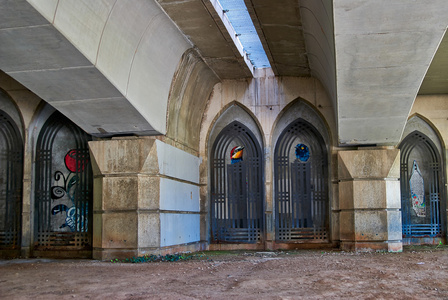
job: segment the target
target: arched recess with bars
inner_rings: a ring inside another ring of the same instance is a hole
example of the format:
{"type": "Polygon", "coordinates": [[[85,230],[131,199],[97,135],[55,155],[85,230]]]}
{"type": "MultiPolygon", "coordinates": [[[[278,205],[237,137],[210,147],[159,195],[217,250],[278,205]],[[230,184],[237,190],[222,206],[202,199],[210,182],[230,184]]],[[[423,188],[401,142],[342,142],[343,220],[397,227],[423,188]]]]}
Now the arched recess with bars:
{"type": "Polygon", "coordinates": [[[264,222],[263,218],[264,204],[263,171],[263,158],[262,151],[259,141],[259,133],[250,130],[255,128],[253,120],[238,106],[234,104],[221,118],[214,127],[219,130],[215,133],[210,150],[210,211],[211,243],[261,243],[264,238],[264,222]],[[231,157],[232,149],[240,146],[244,147],[241,161],[237,159],[232,161],[231,157]],[[230,118],[234,120],[229,123],[230,118]]]}
{"type": "Polygon", "coordinates": [[[92,138],[59,112],[55,112],[51,115],[42,128],[37,141],[36,150],[35,177],[35,203],[34,226],[34,255],[39,255],[81,257],[90,257],[92,244],[93,179],[88,147],[88,141],[92,138]]]}
{"type": "Polygon", "coordinates": [[[445,225],[446,221],[443,213],[445,210],[446,205],[444,189],[444,175],[440,141],[434,131],[423,120],[418,117],[414,117],[409,121],[405,130],[405,137],[399,146],[400,150],[400,174],[403,244],[418,243],[437,243],[437,241],[445,236],[445,225]]]}
{"type": "Polygon", "coordinates": [[[324,242],[328,241],[329,220],[328,215],[329,206],[328,183],[328,165],[326,145],[324,140],[314,126],[302,119],[297,119],[284,129],[277,142],[274,154],[275,214],[276,240],[282,242],[324,242]]]}
{"type": "Polygon", "coordinates": [[[23,141],[18,127],[9,114],[0,109],[0,250],[16,250],[20,249],[21,243],[21,223],[22,201],[23,161],[23,141]]]}
{"type": "Polygon", "coordinates": [[[279,116],[272,134],[273,147],[272,151],[273,171],[273,210],[275,239],[277,243],[294,243],[298,244],[317,243],[331,243],[330,226],[330,179],[329,168],[330,164],[329,147],[331,143],[331,134],[323,116],[306,100],[299,98],[287,106],[279,116]]]}

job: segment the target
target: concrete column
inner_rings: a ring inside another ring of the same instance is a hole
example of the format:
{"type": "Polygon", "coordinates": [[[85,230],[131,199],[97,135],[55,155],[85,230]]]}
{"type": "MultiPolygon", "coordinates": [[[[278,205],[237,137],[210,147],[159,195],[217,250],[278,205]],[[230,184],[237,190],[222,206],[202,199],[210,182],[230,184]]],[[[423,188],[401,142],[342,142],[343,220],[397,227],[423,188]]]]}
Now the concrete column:
{"type": "Polygon", "coordinates": [[[199,158],[152,138],[128,138],[88,142],[91,152],[94,175],[93,250],[93,258],[103,260],[136,256],[202,249],[200,241],[199,184],[199,158]]]}
{"type": "Polygon", "coordinates": [[[30,145],[29,132],[25,130],[26,137],[25,141],[24,154],[23,192],[22,213],[22,229],[21,252],[20,257],[29,257],[31,253],[31,247],[33,240],[32,234],[34,229],[32,222],[32,212],[34,212],[34,208],[32,206],[32,193],[33,189],[32,186],[33,162],[32,155],[32,151],[33,147],[30,145]]]}
{"type": "Polygon", "coordinates": [[[390,148],[362,148],[362,149],[338,152],[339,201],[340,209],[340,232],[341,248],[347,250],[372,251],[402,251],[402,233],[399,172],[400,168],[400,154],[398,149],[390,148]]]}

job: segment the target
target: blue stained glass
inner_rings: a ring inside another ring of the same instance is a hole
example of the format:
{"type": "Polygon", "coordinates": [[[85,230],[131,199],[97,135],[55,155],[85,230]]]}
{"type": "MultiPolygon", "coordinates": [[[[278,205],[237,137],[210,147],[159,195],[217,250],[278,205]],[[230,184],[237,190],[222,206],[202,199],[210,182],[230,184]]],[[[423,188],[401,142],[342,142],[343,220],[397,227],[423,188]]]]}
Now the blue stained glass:
{"type": "Polygon", "coordinates": [[[297,146],[296,144],[295,150],[296,158],[304,162],[308,161],[308,160],[310,156],[309,148],[304,144],[298,144],[297,146]]]}

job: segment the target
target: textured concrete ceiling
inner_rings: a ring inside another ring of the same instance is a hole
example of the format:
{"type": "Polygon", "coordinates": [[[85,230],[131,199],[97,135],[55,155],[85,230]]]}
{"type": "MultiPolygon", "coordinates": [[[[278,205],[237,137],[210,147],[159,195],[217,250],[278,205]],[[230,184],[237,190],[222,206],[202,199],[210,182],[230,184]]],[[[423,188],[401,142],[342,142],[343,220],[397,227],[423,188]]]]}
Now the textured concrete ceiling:
{"type": "Polygon", "coordinates": [[[238,51],[229,33],[209,0],[190,0],[186,1],[170,0],[157,0],[163,9],[193,44],[209,67],[213,70],[220,79],[230,79],[252,77],[252,73],[248,68],[243,58],[238,51]]]}
{"type": "Polygon", "coordinates": [[[448,94],[448,34],[445,33],[445,35],[441,43],[427,72],[420,89],[419,94],[448,94]]]}
{"type": "Polygon", "coordinates": [[[299,1],[283,0],[274,1],[268,0],[246,0],[245,2],[269,59],[275,74],[285,76],[310,76],[310,71],[303,30],[302,20],[300,10],[299,1]]]}

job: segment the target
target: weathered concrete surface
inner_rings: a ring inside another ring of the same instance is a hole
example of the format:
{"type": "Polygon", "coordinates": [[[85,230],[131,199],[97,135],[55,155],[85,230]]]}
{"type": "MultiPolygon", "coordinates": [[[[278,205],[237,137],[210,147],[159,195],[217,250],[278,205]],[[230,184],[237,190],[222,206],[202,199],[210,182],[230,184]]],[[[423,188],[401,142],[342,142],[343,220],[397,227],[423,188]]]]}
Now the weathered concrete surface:
{"type": "Polygon", "coordinates": [[[263,45],[275,74],[282,76],[309,76],[310,74],[303,33],[302,20],[298,1],[294,1],[284,0],[280,1],[258,0],[246,0],[245,2],[263,45]]]}
{"type": "Polygon", "coordinates": [[[338,151],[339,201],[339,219],[341,248],[345,249],[365,251],[379,250],[402,251],[402,243],[401,212],[399,172],[400,168],[400,157],[398,149],[357,149],[359,150],[338,151]]]}
{"type": "Polygon", "coordinates": [[[197,152],[199,151],[200,129],[203,113],[206,107],[209,97],[214,85],[219,81],[216,76],[198,56],[194,51],[186,51],[182,57],[181,61],[174,76],[172,84],[169,98],[167,122],[167,136],[177,142],[197,152]]]}
{"type": "Polygon", "coordinates": [[[166,0],[156,0],[169,16],[196,47],[207,65],[211,67],[220,79],[230,79],[251,77],[253,72],[249,69],[234,43],[232,38],[227,30],[220,17],[209,0],[192,0],[188,1],[166,0]]]}
{"type": "Polygon", "coordinates": [[[300,8],[303,21],[303,27],[306,46],[311,73],[311,75],[319,79],[325,88],[335,108],[334,113],[336,118],[338,117],[337,104],[336,75],[336,61],[335,52],[334,31],[333,8],[333,1],[329,0],[299,0],[300,8]]]}
{"type": "MultiPolygon", "coordinates": [[[[274,161],[273,154],[278,137],[282,130],[293,121],[298,118],[302,118],[308,121],[319,130],[330,147],[336,138],[334,129],[335,125],[332,103],[324,88],[317,79],[308,77],[277,77],[269,70],[260,70],[256,72],[264,72],[263,76],[257,73],[254,79],[233,81],[227,80],[215,85],[208,106],[205,111],[201,127],[200,155],[202,159],[200,167],[201,184],[207,185],[209,178],[209,151],[217,134],[233,120],[238,120],[250,128],[263,148],[264,158],[265,209],[267,226],[266,238],[271,241],[274,239],[273,198],[273,165],[274,161]]],[[[209,211],[209,186],[204,186],[201,190],[201,203],[204,211],[209,211]]],[[[329,203],[332,211],[334,203],[329,203]]],[[[337,221],[337,215],[332,221],[337,221]]]]}
{"type": "Polygon", "coordinates": [[[349,145],[365,144],[394,145],[399,141],[410,110],[428,68],[448,25],[448,2],[443,0],[409,1],[404,0],[394,1],[365,1],[337,0],[333,2],[334,12],[334,27],[337,71],[338,121],[339,143],[349,145]]]}
{"type": "Polygon", "coordinates": [[[201,250],[200,236],[199,173],[199,158],[152,138],[127,138],[97,141],[89,142],[92,158],[94,177],[94,196],[93,257],[102,260],[118,257],[128,257],[153,253],[158,254],[170,251],[201,250]]]}

